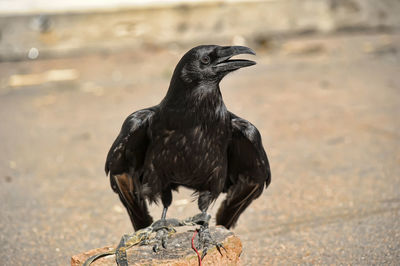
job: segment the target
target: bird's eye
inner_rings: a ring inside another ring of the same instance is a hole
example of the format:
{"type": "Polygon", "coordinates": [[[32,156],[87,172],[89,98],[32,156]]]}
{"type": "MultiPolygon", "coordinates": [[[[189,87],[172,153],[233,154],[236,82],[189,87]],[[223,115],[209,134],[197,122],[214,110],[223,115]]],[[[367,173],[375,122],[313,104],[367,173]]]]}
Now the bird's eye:
{"type": "Polygon", "coordinates": [[[206,65],[208,65],[210,62],[210,57],[208,56],[203,56],[200,60],[202,61],[200,62],[206,65]]]}

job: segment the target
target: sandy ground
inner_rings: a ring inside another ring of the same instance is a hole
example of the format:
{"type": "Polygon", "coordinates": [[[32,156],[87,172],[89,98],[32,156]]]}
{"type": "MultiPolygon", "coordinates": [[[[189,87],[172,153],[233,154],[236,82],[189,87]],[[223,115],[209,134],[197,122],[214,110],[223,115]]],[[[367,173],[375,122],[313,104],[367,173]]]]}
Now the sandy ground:
{"type": "MultiPolygon", "coordinates": [[[[256,67],[241,70],[227,77],[221,84],[225,102],[230,110],[251,121],[260,129],[272,168],[272,185],[245,213],[234,230],[242,240],[244,245],[243,265],[281,264],[316,264],[399,265],[400,254],[400,34],[355,35],[291,39],[278,49],[258,49],[256,67]]],[[[76,58],[24,62],[0,63],[0,265],[68,265],[71,255],[90,249],[117,243],[122,234],[132,232],[129,219],[117,197],[111,190],[103,169],[106,154],[125,117],[135,110],[157,104],[165,94],[173,68],[185,50],[179,49],[164,49],[87,56],[76,58]],[[12,75],[42,73],[52,69],[72,69],[79,77],[70,81],[58,82],[36,76],[40,84],[21,86],[12,75]]],[[[198,212],[195,203],[191,202],[189,191],[181,189],[167,215],[183,218],[198,212]]],[[[152,212],[157,218],[161,214],[160,207],[152,206],[152,212]]],[[[211,210],[215,213],[219,200],[211,210]]]]}

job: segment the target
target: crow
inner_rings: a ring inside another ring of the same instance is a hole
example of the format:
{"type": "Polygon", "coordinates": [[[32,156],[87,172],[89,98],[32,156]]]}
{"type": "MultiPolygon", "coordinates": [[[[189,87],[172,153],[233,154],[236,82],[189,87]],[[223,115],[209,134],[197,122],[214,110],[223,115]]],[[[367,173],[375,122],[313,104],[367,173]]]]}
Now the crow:
{"type": "Polygon", "coordinates": [[[198,197],[198,206],[201,212],[194,219],[205,227],[201,232],[208,236],[207,228],[210,217],[207,213],[208,208],[222,192],[228,194],[216,214],[216,225],[222,225],[228,229],[235,225],[239,217],[254,199],[258,198],[271,181],[270,166],[262,144],[260,133],[255,126],[246,120],[228,111],[223,101],[219,85],[220,81],[229,73],[241,68],[255,65],[254,61],[240,59],[234,60],[230,57],[241,54],[256,54],[250,48],[242,46],[201,45],[191,49],[181,59],[174,70],[166,96],[158,105],[134,112],[126,118],[119,134],[109,150],[105,165],[106,174],[110,176],[111,188],[118,194],[130,217],[134,229],[139,230],[152,224],[153,220],[148,211],[147,202],[156,203],[160,200],[163,206],[160,222],[166,221],[166,213],[172,202],[172,192],[182,186],[193,190],[198,197]]]}

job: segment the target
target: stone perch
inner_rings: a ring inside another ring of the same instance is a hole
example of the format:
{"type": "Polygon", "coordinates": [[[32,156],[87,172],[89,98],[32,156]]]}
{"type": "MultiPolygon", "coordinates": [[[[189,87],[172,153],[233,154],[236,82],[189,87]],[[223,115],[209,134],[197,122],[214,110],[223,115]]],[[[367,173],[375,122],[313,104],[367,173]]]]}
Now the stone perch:
{"type": "MultiPolygon", "coordinates": [[[[178,228],[178,232],[169,238],[167,249],[160,248],[160,250],[155,254],[152,249],[152,245],[135,246],[127,250],[127,256],[129,265],[173,265],[175,266],[198,265],[198,256],[192,248],[191,242],[194,232],[194,230],[182,231],[178,228]]],[[[207,254],[202,261],[202,265],[240,265],[240,257],[242,250],[242,244],[239,238],[223,227],[218,226],[216,227],[210,227],[210,233],[217,242],[222,243],[225,249],[221,249],[221,253],[214,247],[209,249],[207,254]]],[[[107,246],[109,247],[98,248],[72,256],[71,261],[71,266],[76,266],[81,265],[91,256],[102,252],[109,251],[117,246],[107,246]]],[[[91,265],[108,265],[116,265],[115,259],[115,255],[110,255],[94,261],[91,265]]],[[[198,236],[196,236],[194,243],[197,245],[198,236]]]]}

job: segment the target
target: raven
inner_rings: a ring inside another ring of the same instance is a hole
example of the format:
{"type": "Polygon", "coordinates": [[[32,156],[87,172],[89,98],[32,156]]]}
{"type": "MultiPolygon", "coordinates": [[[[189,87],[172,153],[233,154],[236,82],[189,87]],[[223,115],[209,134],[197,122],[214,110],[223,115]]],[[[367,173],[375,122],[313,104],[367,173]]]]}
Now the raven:
{"type": "Polygon", "coordinates": [[[165,221],[167,210],[172,201],[172,191],[181,186],[194,190],[198,197],[198,206],[201,212],[197,217],[207,227],[210,217],[207,213],[208,206],[222,193],[228,193],[216,215],[216,224],[229,228],[235,225],[239,217],[252,201],[260,196],[264,188],[270,184],[271,178],[270,168],[266,153],[263,148],[260,134],[256,127],[246,120],[228,111],[223,101],[219,85],[220,81],[229,73],[238,69],[256,64],[254,61],[240,59],[234,60],[230,57],[241,54],[256,54],[250,48],[242,46],[201,45],[191,49],[181,59],[174,70],[167,94],[161,102],[156,106],[137,111],[127,117],[107,156],[105,167],[106,175],[110,174],[111,187],[119,196],[129,215],[135,231],[148,226],[154,221],[148,212],[147,201],[157,203],[160,199],[164,207],[160,221],[165,221]]]}

